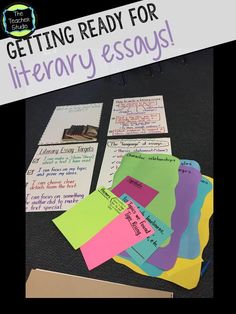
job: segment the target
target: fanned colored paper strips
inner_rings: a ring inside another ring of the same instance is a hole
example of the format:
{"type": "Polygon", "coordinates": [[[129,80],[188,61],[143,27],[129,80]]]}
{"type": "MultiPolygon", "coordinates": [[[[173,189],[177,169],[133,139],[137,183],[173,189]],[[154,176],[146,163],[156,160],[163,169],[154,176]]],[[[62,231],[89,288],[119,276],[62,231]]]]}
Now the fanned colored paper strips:
{"type": "MultiPolygon", "coordinates": [[[[200,277],[203,251],[207,244],[209,239],[209,221],[213,213],[213,188],[212,188],[205,198],[203,205],[201,209],[201,214],[198,226],[198,231],[200,242],[200,251],[198,256],[194,259],[189,259],[178,257],[175,264],[173,268],[168,271],[164,272],[150,264],[146,265],[146,267],[149,272],[153,271],[153,276],[172,282],[183,287],[187,289],[192,289],[196,287],[199,281],[200,277]]],[[[112,258],[117,262],[125,265],[131,269],[136,272],[147,276],[148,275],[145,271],[142,264],[142,269],[137,265],[128,257],[116,256],[112,258]]],[[[209,181],[213,187],[213,179],[209,177],[204,175],[203,178],[209,181]]]]}
{"type": "Polygon", "coordinates": [[[192,289],[197,286],[201,275],[202,257],[204,249],[209,239],[209,221],[213,211],[213,178],[201,175],[201,168],[197,161],[185,159],[179,159],[175,156],[163,154],[148,154],[135,152],[126,154],[123,158],[114,176],[113,184],[110,189],[100,187],[66,212],[53,220],[54,223],[75,249],[80,248],[88,268],[92,270],[112,258],[117,262],[127,266],[135,272],[148,276],[160,278],[174,283],[188,289],[192,289]]]}

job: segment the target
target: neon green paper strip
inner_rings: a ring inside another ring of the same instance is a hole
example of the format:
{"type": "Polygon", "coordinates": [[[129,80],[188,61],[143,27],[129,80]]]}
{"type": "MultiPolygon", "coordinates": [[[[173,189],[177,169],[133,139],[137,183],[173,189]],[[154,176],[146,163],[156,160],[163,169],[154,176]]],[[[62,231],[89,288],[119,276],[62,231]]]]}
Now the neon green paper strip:
{"type": "Polygon", "coordinates": [[[89,195],[77,204],[58,217],[52,220],[53,222],[66,238],[75,250],[77,249],[91,238],[124,210],[129,207],[111,192],[103,187],[101,187],[89,195]]]}
{"type": "MultiPolygon", "coordinates": [[[[157,190],[159,193],[146,208],[160,219],[164,223],[171,228],[171,216],[176,204],[175,195],[175,189],[179,179],[178,169],[180,165],[180,160],[172,155],[162,154],[129,153],[123,157],[120,167],[116,171],[111,189],[121,182],[126,176],[131,176],[157,190]]],[[[165,246],[170,242],[170,237],[160,246],[165,246]]]]}

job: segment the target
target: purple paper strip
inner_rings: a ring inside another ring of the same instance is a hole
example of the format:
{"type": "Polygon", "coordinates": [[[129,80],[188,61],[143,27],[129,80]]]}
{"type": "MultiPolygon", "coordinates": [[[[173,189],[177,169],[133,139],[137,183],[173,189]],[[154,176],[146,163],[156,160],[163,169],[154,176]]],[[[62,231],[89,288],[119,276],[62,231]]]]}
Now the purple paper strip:
{"type": "Polygon", "coordinates": [[[189,211],[192,204],[197,196],[198,185],[201,179],[201,174],[198,170],[191,167],[184,166],[180,166],[179,171],[179,180],[178,184],[176,188],[176,206],[171,218],[171,228],[175,231],[173,231],[170,242],[167,246],[158,248],[147,261],[160,269],[167,270],[171,269],[174,265],[177,259],[181,236],[187,227],[189,220],[189,211]]]}

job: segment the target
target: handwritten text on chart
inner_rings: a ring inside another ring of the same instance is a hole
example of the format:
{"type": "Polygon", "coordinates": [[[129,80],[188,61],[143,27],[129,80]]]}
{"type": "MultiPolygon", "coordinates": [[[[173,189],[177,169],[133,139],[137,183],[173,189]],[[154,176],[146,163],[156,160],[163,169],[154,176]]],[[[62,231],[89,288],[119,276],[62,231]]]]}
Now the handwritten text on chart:
{"type": "Polygon", "coordinates": [[[149,134],[166,133],[168,132],[165,114],[163,98],[162,96],[150,96],[152,97],[137,98],[115,99],[113,105],[109,128],[108,132],[108,136],[128,135],[139,134],[149,134]]]}
{"type": "Polygon", "coordinates": [[[43,211],[66,210],[89,194],[90,187],[97,147],[97,143],[78,145],[79,144],[66,145],[48,146],[45,148],[39,147],[26,173],[26,211],[43,211]]]}
{"type": "Polygon", "coordinates": [[[130,139],[108,140],[107,143],[102,166],[97,186],[101,186],[102,185],[108,188],[112,185],[113,177],[116,171],[119,167],[121,162],[124,155],[130,152],[155,153],[171,154],[171,147],[170,138],[160,138],[156,139],[130,139]]]}

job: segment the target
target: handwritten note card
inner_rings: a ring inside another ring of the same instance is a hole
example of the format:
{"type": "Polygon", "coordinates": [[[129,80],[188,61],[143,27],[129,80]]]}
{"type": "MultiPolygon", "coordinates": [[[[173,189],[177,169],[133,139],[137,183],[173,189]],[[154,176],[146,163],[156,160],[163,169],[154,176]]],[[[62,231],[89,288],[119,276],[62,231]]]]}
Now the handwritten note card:
{"type": "Polygon", "coordinates": [[[89,270],[90,270],[98,266],[124,250],[150,236],[155,232],[146,219],[145,219],[137,207],[131,201],[127,201],[128,208],[124,211],[109,224],[97,234],[90,240],[81,247],[81,251],[83,255],[89,270]]]}
{"type": "Polygon", "coordinates": [[[114,174],[119,167],[122,159],[125,154],[130,152],[155,153],[171,154],[171,143],[170,138],[145,138],[143,139],[113,139],[107,141],[106,148],[101,169],[98,181],[97,186],[101,186],[102,185],[108,188],[112,185],[112,182],[114,174]]]}
{"type": "Polygon", "coordinates": [[[103,187],[100,187],[99,189],[90,194],[83,200],[61,215],[53,220],[54,223],[57,227],[67,239],[73,247],[74,249],[78,249],[82,245],[90,239],[110,222],[124,210],[128,207],[124,202],[117,197],[111,192],[103,187]]]}
{"type": "Polygon", "coordinates": [[[100,122],[100,118],[102,109],[102,103],[95,103],[93,104],[76,105],[58,106],[56,107],[46,128],[39,142],[39,145],[49,144],[72,143],[84,141],[96,141],[100,122]]]}
{"type": "Polygon", "coordinates": [[[39,146],[26,173],[26,212],[52,211],[57,211],[66,210],[84,198],[89,193],[94,164],[97,150],[97,143],[91,143],[87,144],[74,144],[66,145],[44,146],[39,146]]]}
{"type": "Polygon", "coordinates": [[[151,96],[149,97],[128,98],[120,99],[114,99],[113,106],[110,121],[108,132],[108,136],[138,135],[141,134],[149,134],[168,133],[167,125],[163,100],[163,96],[151,96]]]}
{"type": "Polygon", "coordinates": [[[149,223],[155,232],[142,241],[127,249],[128,254],[136,261],[138,265],[142,265],[159,247],[172,233],[174,231],[170,228],[157,217],[147,210],[134,200],[127,194],[122,194],[121,199],[125,202],[131,201],[140,211],[144,217],[149,223]]]}
{"type": "Polygon", "coordinates": [[[158,191],[138,180],[132,177],[128,176],[127,176],[117,185],[112,189],[112,191],[116,196],[120,197],[125,193],[126,193],[138,202],[144,206],[148,205],[156,196],[158,193],[158,191]]]}

